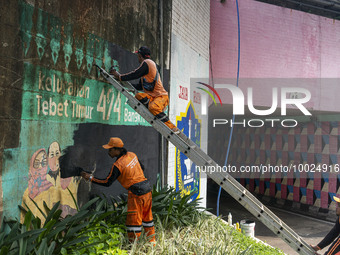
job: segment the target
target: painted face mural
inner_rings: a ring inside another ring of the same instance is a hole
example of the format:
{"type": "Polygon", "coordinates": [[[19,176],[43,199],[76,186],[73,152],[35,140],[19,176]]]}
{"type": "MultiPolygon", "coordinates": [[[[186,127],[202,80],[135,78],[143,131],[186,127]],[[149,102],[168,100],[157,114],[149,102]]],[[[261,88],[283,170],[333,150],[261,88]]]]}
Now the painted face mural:
{"type": "Polygon", "coordinates": [[[67,188],[72,179],[72,177],[63,179],[64,178],[59,178],[59,180],[57,180],[60,175],[60,166],[59,159],[61,155],[61,151],[59,143],[55,141],[50,144],[48,151],[48,163],[50,170],[48,174],[55,180],[52,182],[54,186],[58,186],[57,181],[60,181],[60,184],[63,190],[67,188]]]}
{"type": "Polygon", "coordinates": [[[69,185],[72,180],[72,177],[68,177],[70,178],[60,178],[60,184],[63,190],[65,190],[69,185]]]}
{"type": "Polygon", "coordinates": [[[29,195],[32,199],[42,192],[49,189],[52,185],[51,183],[46,180],[46,176],[48,168],[47,165],[47,157],[45,149],[41,149],[37,151],[36,151],[33,155],[30,162],[29,181],[29,195]]]}
{"type": "Polygon", "coordinates": [[[60,149],[59,143],[58,142],[54,142],[49,146],[48,153],[48,164],[51,170],[51,171],[55,172],[55,171],[59,170],[59,159],[61,154],[60,149]]]}

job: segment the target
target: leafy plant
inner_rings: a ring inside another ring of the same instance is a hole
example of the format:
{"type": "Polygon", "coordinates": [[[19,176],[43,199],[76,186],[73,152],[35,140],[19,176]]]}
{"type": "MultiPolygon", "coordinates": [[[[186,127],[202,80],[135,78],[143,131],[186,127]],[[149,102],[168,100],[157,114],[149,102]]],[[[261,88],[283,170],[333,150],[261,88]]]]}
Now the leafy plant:
{"type": "Polygon", "coordinates": [[[89,239],[72,247],[67,251],[66,249],[62,249],[61,255],[72,254],[76,255],[87,254],[127,254],[126,251],[121,250],[122,238],[124,238],[125,228],[126,227],[112,224],[107,224],[104,222],[100,222],[95,225],[87,227],[84,231],[89,238],[89,239]]]}
{"type": "Polygon", "coordinates": [[[199,207],[199,202],[201,199],[190,201],[193,194],[195,194],[194,192],[187,195],[181,196],[180,192],[176,191],[172,188],[164,187],[166,188],[157,188],[155,185],[153,188],[153,202],[152,211],[155,218],[160,221],[163,227],[168,228],[174,226],[178,227],[191,225],[197,223],[200,212],[199,210],[203,211],[206,208],[199,207]]]}
{"type": "Polygon", "coordinates": [[[105,211],[106,212],[111,212],[111,213],[110,217],[106,217],[105,220],[107,223],[111,223],[121,225],[125,225],[126,218],[127,212],[127,196],[125,195],[121,195],[116,199],[110,196],[110,197],[103,195],[103,197],[101,201],[98,205],[96,209],[96,210],[100,209],[105,211]]]}
{"type": "Polygon", "coordinates": [[[125,231],[125,221],[127,213],[127,201],[124,196],[120,196],[120,200],[117,200],[112,197],[108,197],[103,194],[103,198],[98,198],[98,200],[94,206],[94,211],[101,211],[101,214],[93,216],[93,219],[90,219],[90,224],[81,231],[80,235],[87,235],[88,240],[69,247],[66,247],[61,250],[61,254],[65,255],[68,254],[76,254],[74,255],[83,254],[127,254],[126,251],[120,249],[122,241],[125,237],[124,235],[125,231]]]}
{"type": "MultiPolygon", "coordinates": [[[[0,248],[1,246],[0,253],[1,255],[14,254],[27,254],[27,251],[31,251],[36,247],[32,243],[38,238],[45,229],[28,230],[28,226],[29,222],[32,217],[32,213],[27,213],[25,219],[25,223],[21,225],[18,221],[8,220],[5,217],[3,220],[0,231],[0,248]]],[[[32,224],[39,224],[39,220],[34,220],[32,224]]]]}
{"type": "Polygon", "coordinates": [[[70,215],[65,218],[60,217],[62,212],[59,208],[60,202],[56,203],[51,210],[44,202],[45,213],[35,204],[45,218],[45,222],[42,226],[40,219],[32,214],[31,210],[26,210],[21,207],[21,210],[25,210],[25,217],[23,225],[18,221],[9,221],[5,219],[3,221],[0,232],[0,254],[60,254],[61,250],[83,242],[89,238],[82,230],[91,224],[94,225],[113,214],[113,211],[99,210],[103,207],[103,203],[99,203],[97,210],[90,210],[89,208],[99,200],[99,198],[94,198],[87,203],[74,215],[70,215]]]}
{"type": "Polygon", "coordinates": [[[123,196],[118,200],[106,197],[93,199],[80,208],[77,214],[61,219],[61,211],[57,202],[51,210],[44,204],[45,214],[44,212],[45,222],[41,225],[41,220],[33,215],[30,210],[26,211],[25,218],[23,223],[16,221],[4,219],[0,231],[0,255],[15,254],[23,255],[28,254],[61,254],[65,255],[70,254],[74,255],[83,254],[127,254],[127,250],[132,254],[215,254],[276,254],[283,254],[278,250],[257,242],[253,239],[245,236],[224,223],[220,219],[206,215],[199,206],[199,200],[191,201],[192,194],[183,196],[172,188],[160,188],[156,186],[153,190],[153,212],[156,224],[157,245],[150,244],[144,235],[137,241],[131,244],[126,238],[124,225],[127,212],[127,199],[123,196]]]}

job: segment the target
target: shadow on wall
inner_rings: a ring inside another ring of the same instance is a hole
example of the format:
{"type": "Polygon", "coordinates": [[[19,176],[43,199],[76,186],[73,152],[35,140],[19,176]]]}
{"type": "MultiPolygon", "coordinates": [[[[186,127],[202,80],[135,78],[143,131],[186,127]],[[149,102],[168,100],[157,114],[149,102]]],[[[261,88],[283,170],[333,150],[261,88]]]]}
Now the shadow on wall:
{"type": "MultiPolygon", "coordinates": [[[[136,153],[138,157],[145,167],[145,176],[150,180],[151,184],[156,184],[157,176],[159,172],[159,153],[160,135],[152,127],[138,126],[115,126],[92,123],[79,124],[79,129],[74,132],[74,145],[68,147],[63,151],[63,155],[60,159],[61,174],[64,178],[72,176],[79,176],[80,173],[77,167],[81,167],[88,172],[93,172],[97,178],[103,179],[108,175],[115,160],[108,155],[108,151],[101,147],[108,142],[110,137],[119,137],[123,140],[125,148],[129,151],[136,153]]],[[[94,184],[87,183],[82,179],[79,185],[78,192],[78,203],[80,206],[85,203],[91,198],[97,195],[116,196],[128,192],[116,181],[109,187],[104,187],[94,184]]]]}

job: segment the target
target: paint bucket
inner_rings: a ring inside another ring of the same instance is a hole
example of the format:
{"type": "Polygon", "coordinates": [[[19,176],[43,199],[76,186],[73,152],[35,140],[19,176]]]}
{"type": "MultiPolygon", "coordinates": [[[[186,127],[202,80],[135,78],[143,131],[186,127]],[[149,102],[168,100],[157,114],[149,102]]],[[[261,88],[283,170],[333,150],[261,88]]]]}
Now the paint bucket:
{"type": "Polygon", "coordinates": [[[251,220],[241,220],[240,223],[241,230],[243,234],[247,236],[254,237],[255,233],[255,222],[251,220]]]}

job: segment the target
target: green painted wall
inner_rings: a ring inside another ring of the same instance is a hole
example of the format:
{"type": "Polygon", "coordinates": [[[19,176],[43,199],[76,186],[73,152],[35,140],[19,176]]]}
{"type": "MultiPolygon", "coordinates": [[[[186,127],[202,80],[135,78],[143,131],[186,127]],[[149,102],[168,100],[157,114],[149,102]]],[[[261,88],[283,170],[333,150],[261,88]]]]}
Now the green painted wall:
{"type": "MultiPolygon", "coordinates": [[[[86,139],[89,135],[100,143],[105,142],[111,136],[128,132],[141,135],[133,141],[127,141],[133,151],[143,153],[142,147],[137,145],[151,141],[143,133],[153,136],[149,150],[156,153],[143,156],[154,176],[158,170],[158,134],[150,130],[150,126],[126,104],[126,99],[102,79],[93,65],[96,64],[107,69],[114,65],[122,74],[138,67],[137,57],[132,52],[143,45],[148,45],[153,51],[152,57],[159,65],[160,53],[159,1],[146,0],[110,1],[74,1],[60,0],[44,1],[4,0],[0,12],[0,35],[2,39],[0,47],[0,131],[0,198],[0,216],[13,217],[20,217],[18,206],[32,198],[36,200],[47,199],[51,205],[63,197],[65,214],[72,213],[73,207],[65,192],[67,186],[76,194],[81,181],[76,176],[66,181],[60,178],[59,157],[69,148],[76,146],[100,154],[99,145],[86,143],[86,139]]],[[[164,32],[163,59],[169,60],[170,22],[171,0],[164,4],[164,32]]],[[[103,166],[113,163],[104,159],[103,166]]],[[[99,156],[94,156],[93,161],[97,160],[99,156]]],[[[114,193],[111,189],[104,192],[114,193]]]]}

